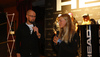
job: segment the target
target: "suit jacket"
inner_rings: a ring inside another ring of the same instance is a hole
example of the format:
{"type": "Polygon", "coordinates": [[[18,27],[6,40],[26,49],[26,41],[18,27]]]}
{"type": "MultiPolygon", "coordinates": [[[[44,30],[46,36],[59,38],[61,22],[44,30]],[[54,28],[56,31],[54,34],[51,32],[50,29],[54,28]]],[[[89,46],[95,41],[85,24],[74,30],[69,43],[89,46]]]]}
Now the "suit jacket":
{"type": "Polygon", "coordinates": [[[16,32],[16,37],[15,44],[16,52],[21,54],[23,56],[29,56],[31,54],[33,56],[38,56],[39,54],[38,41],[39,40],[36,34],[37,33],[33,31],[31,35],[30,32],[30,30],[28,26],[24,23],[22,24],[21,24],[18,28],[16,32]]]}

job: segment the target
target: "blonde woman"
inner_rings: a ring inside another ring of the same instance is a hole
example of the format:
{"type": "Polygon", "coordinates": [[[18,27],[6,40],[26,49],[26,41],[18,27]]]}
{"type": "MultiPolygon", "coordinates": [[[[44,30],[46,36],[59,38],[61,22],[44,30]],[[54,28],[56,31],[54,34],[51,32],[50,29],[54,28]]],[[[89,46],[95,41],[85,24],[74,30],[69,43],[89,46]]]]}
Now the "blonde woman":
{"type": "Polygon", "coordinates": [[[53,41],[55,43],[58,45],[59,45],[58,56],[59,57],[75,57],[77,54],[77,40],[78,36],[75,31],[75,27],[71,20],[70,16],[67,14],[62,14],[59,18],[59,25],[60,29],[58,37],[56,36],[54,36],[53,41]],[[60,44],[58,44],[58,43],[59,43],[60,44]]]}

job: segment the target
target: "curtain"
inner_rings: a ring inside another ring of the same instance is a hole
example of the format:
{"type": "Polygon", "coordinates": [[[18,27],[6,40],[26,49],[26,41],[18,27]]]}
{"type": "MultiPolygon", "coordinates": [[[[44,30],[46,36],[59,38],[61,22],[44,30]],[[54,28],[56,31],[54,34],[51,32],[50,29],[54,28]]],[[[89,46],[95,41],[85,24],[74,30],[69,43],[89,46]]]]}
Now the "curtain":
{"type": "Polygon", "coordinates": [[[30,9],[32,9],[32,0],[17,0],[17,9],[19,13],[18,25],[22,23],[26,22],[26,11],[30,9]]]}

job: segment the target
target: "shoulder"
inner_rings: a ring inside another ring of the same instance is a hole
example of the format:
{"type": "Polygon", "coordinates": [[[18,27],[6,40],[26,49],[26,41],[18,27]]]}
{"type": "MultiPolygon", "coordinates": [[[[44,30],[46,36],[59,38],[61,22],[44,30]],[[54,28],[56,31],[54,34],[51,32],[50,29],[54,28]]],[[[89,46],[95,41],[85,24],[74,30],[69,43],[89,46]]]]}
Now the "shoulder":
{"type": "Polygon", "coordinates": [[[75,32],[74,36],[78,36],[78,34],[79,33],[75,32]]]}
{"type": "Polygon", "coordinates": [[[75,39],[79,38],[79,36],[77,32],[75,33],[73,38],[75,39]]]}
{"type": "Polygon", "coordinates": [[[18,28],[21,28],[26,26],[26,23],[23,23],[19,25],[18,28]]]}
{"type": "Polygon", "coordinates": [[[22,30],[28,27],[26,24],[27,23],[21,23],[23,24],[19,24],[17,30],[22,30]]]}
{"type": "Polygon", "coordinates": [[[79,33],[75,33],[73,39],[75,42],[79,41],[79,37],[80,38],[78,34],[79,33]]]}

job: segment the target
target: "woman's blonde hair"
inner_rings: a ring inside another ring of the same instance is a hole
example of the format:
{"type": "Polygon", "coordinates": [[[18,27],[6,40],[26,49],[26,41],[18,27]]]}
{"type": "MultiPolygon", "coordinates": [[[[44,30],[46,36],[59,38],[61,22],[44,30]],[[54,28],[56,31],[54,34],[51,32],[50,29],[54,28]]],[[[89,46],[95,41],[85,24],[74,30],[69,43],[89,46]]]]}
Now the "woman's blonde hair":
{"type": "Polygon", "coordinates": [[[59,35],[58,37],[62,39],[61,40],[65,42],[66,43],[71,42],[72,39],[75,33],[75,28],[74,24],[73,24],[71,19],[69,15],[67,14],[62,14],[60,17],[64,18],[66,21],[66,23],[64,27],[62,28],[60,28],[59,35]]]}

